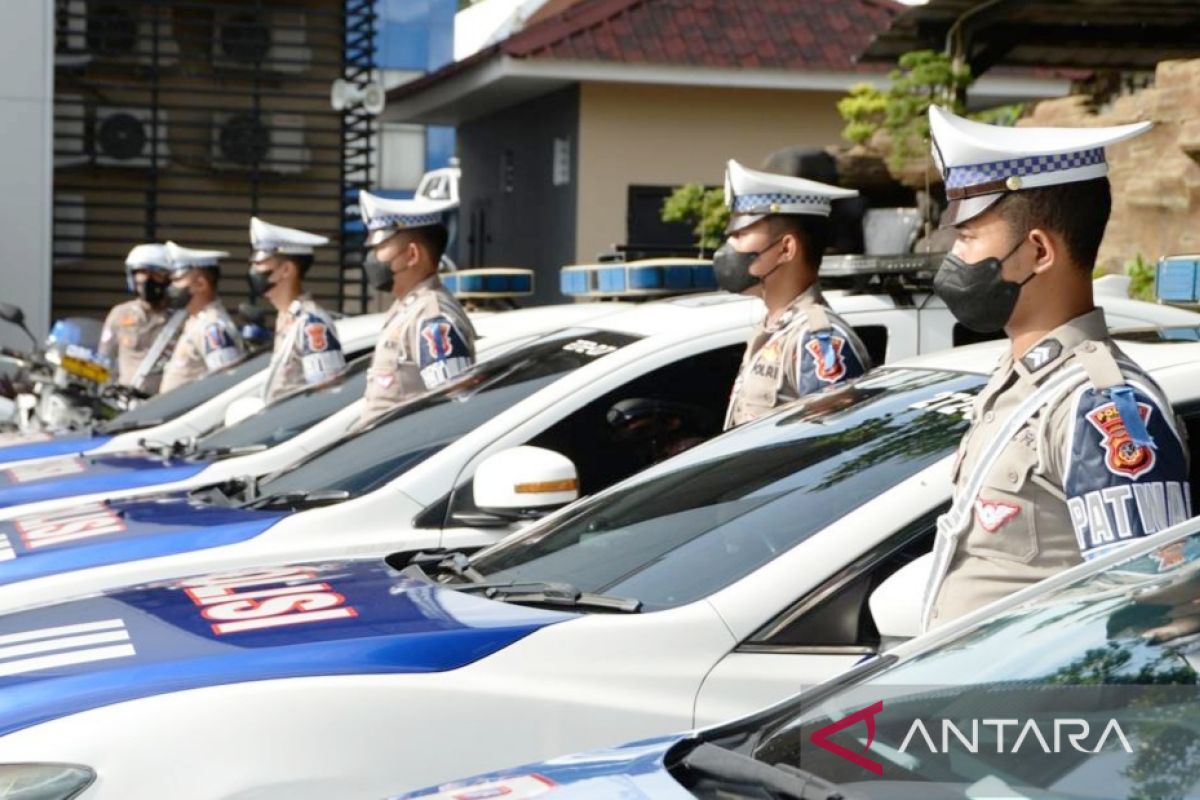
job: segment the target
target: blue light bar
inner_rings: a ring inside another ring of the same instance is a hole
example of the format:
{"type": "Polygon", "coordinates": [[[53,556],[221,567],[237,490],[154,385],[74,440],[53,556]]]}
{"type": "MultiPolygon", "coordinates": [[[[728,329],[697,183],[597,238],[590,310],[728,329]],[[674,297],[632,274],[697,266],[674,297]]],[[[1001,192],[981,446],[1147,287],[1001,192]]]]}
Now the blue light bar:
{"type": "Polygon", "coordinates": [[[1194,304],[1200,302],[1200,255],[1164,256],[1157,264],[1155,284],[1155,295],[1159,301],[1166,303],[1194,304]]]}
{"type": "Polygon", "coordinates": [[[456,297],[464,299],[501,299],[528,296],[534,292],[534,274],[532,270],[508,268],[481,268],[441,274],[442,284],[456,297]]]}
{"type": "Polygon", "coordinates": [[[710,259],[679,259],[659,258],[639,261],[566,266],[560,272],[560,290],[565,296],[579,298],[613,298],[640,299],[717,290],[717,286],[710,259]]]}

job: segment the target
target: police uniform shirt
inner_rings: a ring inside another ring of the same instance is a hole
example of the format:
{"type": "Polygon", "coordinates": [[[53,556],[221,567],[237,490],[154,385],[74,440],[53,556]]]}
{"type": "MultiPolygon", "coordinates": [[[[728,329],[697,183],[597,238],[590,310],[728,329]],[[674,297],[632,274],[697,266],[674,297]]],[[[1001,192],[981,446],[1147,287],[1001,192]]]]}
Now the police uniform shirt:
{"type": "MultiPolygon", "coordinates": [[[[113,306],[105,320],[99,344],[99,354],[116,366],[116,383],[131,386],[143,360],[168,322],[172,313],[169,309],[159,310],[152,309],[138,298],[113,306]]],[[[133,387],[150,394],[157,393],[162,377],[162,367],[150,371],[138,386],[133,387]]]]}
{"type": "Polygon", "coordinates": [[[306,293],[294,300],[277,318],[269,383],[264,390],[264,401],[269,402],[303,387],[324,381],[340,373],[345,365],[345,359],[332,317],[306,293]]]}
{"type": "Polygon", "coordinates": [[[243,344],[238,330],[219,299],[212,302],[186,320],[171,358],[164,370],[161,391],[166,392],[178,386],[203,377],[209,373],[239,359],[243,352],[243,344]]]}
{"type": "Polygon", "coordinates": [[[733,389],[726,419],[726,429],[751,421],[790,401],[862,375],[870,366],[869,356],[853,329],[825,306],[819,287],[812,285],[791,302],[774,321],[764,320],[756,329],[749,342],[733,389]],[[820,315],[828,319],[829,326],[811,324],[810,318],[820,315]]]}
{"type": "Polygon", "coordinates": [[[361,428],[405,399],[445,383],[472,365],[475,360],[475,331],[459,303],[442,285],[436,275],[422,282],[402,298],[394,302],[375,350],[368,373],[362,413],[356,429],[361,428]]]}
{"type": "Polygon", "coordinates": [[[933,591],[927,627],[934,628],[1033,583],[1142,536],[1153,534],[1191,516],[1187,451],[1176,418],[1156,384],[1118,349],[1108,336],[1103,311],[1098,308],[1052,331],[1017,361],[1006,355],[973,405],[971,427],[961,443],[954,467],[955,498],[963,492],[983,453],[1016,408],[1052,376],[1083,360],[1106,365],[1130,389],[1155,448],[1133,443],[1110,392],[1099,390],[1089,379],[1038,412],[1008,442],[984,480],[965,528],[955,541],[944,579],[933,591]]]}

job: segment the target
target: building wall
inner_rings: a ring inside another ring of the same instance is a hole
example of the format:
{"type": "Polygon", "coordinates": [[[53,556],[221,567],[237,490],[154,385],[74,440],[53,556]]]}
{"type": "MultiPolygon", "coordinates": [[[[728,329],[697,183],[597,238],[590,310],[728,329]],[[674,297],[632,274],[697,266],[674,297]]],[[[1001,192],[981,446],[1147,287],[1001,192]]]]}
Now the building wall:
{"type": "Polygon", "coordinates": [[[580,213],[571,260],[587,260],[625,240],[627,195],[629,185],[677,185],[694,181],[717,186],[723,181],[725,161],[732,157],[751,167],[757,167],[770,152],[788,146],[826,146],[839,141],[843,123],[834,106],[841,93],[649,86],[585,83],[580,88],[577,195],[580,213]]]}
{"type": "Polygon", "coordinates": [[[575,260],[577,174],[574,155],[578,137],[579,93],[573,86],[465,123],[457,131],[463,177],[460,186],[459,247],[460,265],[468,267],[499,266],[531,268],[537,273],[534,303],[561,302],[558,290],[558,268],[575,260]],[[553,171],[555,139],[569,143],[566,183],[555,184],[553,171]]]}
{"type": "MultiPolygon", "coordinates": [[[[0,149],[0,260],[0,301],[22,306],[30,329],[40,337],[47,332],[49,319],[51,242],[54,4],[43,0],[6,0],[0,4],[0,116],[3,120],[3,145],[0,149]]],[[[23,349],[29,341],[14,327],[0,322],[0,345],[23,349]]]]}

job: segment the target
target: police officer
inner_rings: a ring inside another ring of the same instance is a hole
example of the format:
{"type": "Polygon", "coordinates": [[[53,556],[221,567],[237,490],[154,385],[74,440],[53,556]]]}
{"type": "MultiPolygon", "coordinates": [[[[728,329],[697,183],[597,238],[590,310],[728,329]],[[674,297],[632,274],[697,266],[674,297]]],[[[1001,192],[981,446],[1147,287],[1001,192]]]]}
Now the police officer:
{"type": "Polygon", "coordinates": [[[804,179],[750,170],[730,159],[726,170],[725,201],[731,213],[727,241],[714,253],[713,266],[719,287],[733,293],[755,292],[766,304],[766,315],[750,338],[732,393],[725,424],[726,429],[751,421],[790,401],[863,374],[871,365],[865,348],[850,326],[827,308],[818,285],[818,271],[829,235],[829,218],[833,200],[857,196],[857,192],[804,179]]]}
{"type": "Polygon", "coordinates": [[[309,294],[302,292],[302,280],[313,262],[314,248],[329,243],[327,237],[277,225],[252,217],[250,227],[252,254],[250,261],[249,282],[255,293],[266,298],[277,310],[273,354],[263,392],[263,400],[268,403],[300,388],[326,380],[340,373],[346,364],[332,317],[309,294]]]}
{"type": "Polygon", "coordinates": [[[217,295],[217,285],[220,273],[219,260],[230,255],[222,251],[200,250],[182,247],[170,241],[166,245],[173,272],[172,282],[167,292],[173,308],[186,310],[188,317],[163,375],[161,391],[165,392],[201,377],[240,358],[244,350],[242,341],[236,327],[217,295]]]}
{"type": "Polygon", "coordinates": [[[165,246],[161,244],[139,244],[130,251],[125,261],[127,286],[137,297],[113,307],[105,319],[99,345],[100,355],[116,366],[116,382],[148,395],[158,393],[164,362],[169,356],[186,314],[172,311],[168,306],[167,290],[170,280],[170,268],[165,246]]]}
{"type": "Polygon", "coordinates": [[[458,301],[442,286],[436,272],[447,243],[446,213],[457,206],[455,201],[395,200],[378,197],[362,190],[359,205],[368,232],[366,244],[371,248],[363,262],[367,280],[377,290],[391,292],[395,297],[368,371],[362,414],[354,429],[361,429],[405,399],[445,383],[475,363],[475,331],[458,301]]]}
{"type": "Polygon", "coordinates": [[[1046,577],[1191,516],[1187,454],[1176,419],[1160,388],[1119,350],[1108,335],[1103,311],[1093,305],[1091,271],[1111,209],[1104,146],[1141,134],[1150,123],[1089,129],[1003,128],[972,122],[935,107],[929,109],[934,155],[944,178],[949,205],[943,223],[955,226],[958,237],[935,277],[935,290],[962,324],[979,332],[1005,331],[1011,346],[974,402],[970,428],[959,448],[954,470],[954,504],[941,519],[923,612],[926,628],[936,627],[1046,577]]]}

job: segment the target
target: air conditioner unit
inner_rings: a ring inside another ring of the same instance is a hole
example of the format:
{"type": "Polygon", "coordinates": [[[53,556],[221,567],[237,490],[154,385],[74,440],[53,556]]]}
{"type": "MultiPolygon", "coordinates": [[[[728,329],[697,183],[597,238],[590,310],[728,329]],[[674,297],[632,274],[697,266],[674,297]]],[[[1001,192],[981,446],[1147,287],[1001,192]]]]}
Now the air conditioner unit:
{"type": "Polygon", "coordinates": [[[297,73],[308,70],[311,62],[311,49],[307,44],[306,19],[304,13],[288,12],[270,12],[231,8],[217,11],[214,28],[212,59],[215,67],[231,69],[297,73]]]}
{"type": "Polygon", "coordinates": [[[126,108],[101,106],[96,108],[91,124],[91,145],[95,163],[99,165],[129,167],[148,167],[152,165],[152,156],[156,155],[158,165],[163,167],[169,156],[167,141],[167,116],[165,111],[159,110],[157,114],[157,125],[154,124],[154,115],[149,108],[126,108]]]}
{"type": "Polygon", "coordinates": [[[79,64],[95,59],[129,61],[166,65],[176,63],[180,52],[174,38],[169,14],[156,4],[134,4],[105,0],[56,0],[56,64],[79,64]]]}
{"type": "Polygon", "coordinates": [[[87,63],[91,57],[87,51],[87,0],[55,0],[55,65],[78,65],[87,63]]]}
{"type": "Polygon", "coordinates": [[[248,112],[218,112],[214,114],[212,149],[212,162],[217,168],[235,170],[250,170],[256,168],[260,171],[288,174],[300,173],[308,169],[312,154],[305,144],[303,115],[274,113],[258,115],[248,112]]]}
{"type": "Polygon", "coordinates": [[[56,169],[86,164],[89,160],[87,118],[88,110],[82,95],[55,95],[54,100],[53,138],[54,154],[53,162],[56,169]]]}
{"type": "Polygon", "coordinates": [[[54,197],[53,237],[53,262],[55,266],[77,262],[84,258],[84,241],[86,237],[86,218],[83,194],[55,193],[54,197]]]}

